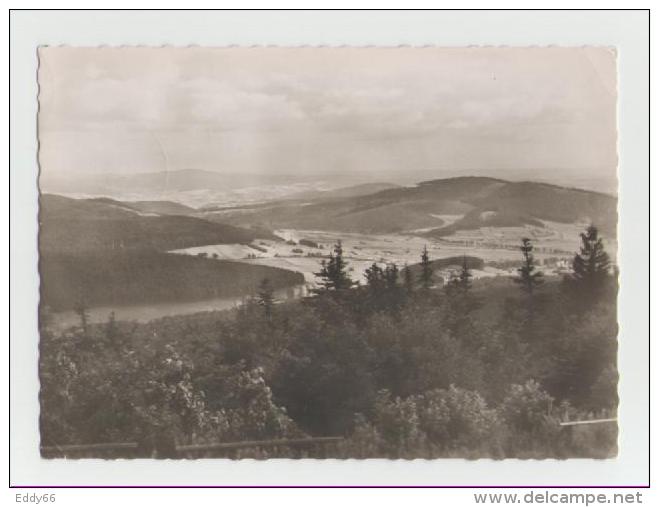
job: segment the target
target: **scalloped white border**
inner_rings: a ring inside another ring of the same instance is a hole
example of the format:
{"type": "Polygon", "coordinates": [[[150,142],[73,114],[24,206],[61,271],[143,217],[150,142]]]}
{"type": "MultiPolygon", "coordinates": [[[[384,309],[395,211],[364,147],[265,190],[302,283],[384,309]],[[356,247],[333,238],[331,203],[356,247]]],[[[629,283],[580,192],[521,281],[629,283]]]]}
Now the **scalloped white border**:
{"type": "Polygon", "coordinates": [[[641,11],[288,11],[122,11],[106,12],[62,11],[14,11],[11,16],[11,131],[10,184],[11,326],[11,453],[10,484],[15,485],[382,485],[641,485],[648,484],[648,285],[646,273],[649,260],[648,145],[648,13],[641,11]],[[619,64],[620,246],[621,278],[620,303],[620,455],[614,460],[479,461],[449,460],[423,461],[354,460],[188,461],[84,461],[42,460],[38,454],[38,399],[36,310],[38,298],[37,252],[36,245],[37,224],[36,49],[40,45],[115,46],[296,47],[411,47],[522,46],[528,47],[596,45],[617,48],[619,64]]]}

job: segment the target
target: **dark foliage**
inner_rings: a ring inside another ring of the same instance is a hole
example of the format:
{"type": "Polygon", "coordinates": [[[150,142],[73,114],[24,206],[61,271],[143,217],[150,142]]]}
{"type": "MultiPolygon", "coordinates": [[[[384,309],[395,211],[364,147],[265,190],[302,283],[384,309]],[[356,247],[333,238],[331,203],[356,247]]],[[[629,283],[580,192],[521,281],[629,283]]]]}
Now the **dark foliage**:
{"type": "Polygon", "coordinates": [[[257,299],[258,303],[263,309],[265,318],[269,322],[271,321],[273,308],[275,302],[274,293],[274,289],[271,283],[269,278],[264,278],[260,284],[259,287],[257,299]]]}
{"type": "MultiPolygon", "coordinates": [[[[213,244],[238,243],[248,243],[259,237],[266,237],[251,230],[218,223],[191,216],[175,215],[145,215],[139,213],[127,204],[117,201],[97,199],[87,200],[73,199],[52,195],[41,195],[40,200],[40,230],[39,243],[41,252],[58,253],[74,253],[103,251],[122,252],[129,250],[171,250],[213,244]]],[[[275,237],[269,232],[267,237],[275,237]]]]}
{"type": "Polygon", "coordinates": [[[329,256],[329,260],[323,260],[321,263],[321,270],[314,274],[320,279],[319,283],[321,287],[321,291],[332,290],[342,290],[350,288],[356,284],[348,275],[346,269],[346,263],[343,257],[343,250],[340,240],[334,247],[329,256]]]}
{"type": "Polygon", "coordinates": [[[577,297],[587,301],[592,301],[602,294],[605,288],[610,285],[613,280],[611,269],[612,265],[609,256],[605,251],[602,240],[596,227],[591,224],[581,236],[582,245],[579,252],[575,255],[572,265],[573,271],[566,281],[570,289],[577,297]]]}
{"type": "Polygon", "coordinates": [[[522,238],[522,244],[520,247],[523,257],[523,262],[522,266],[518,268],[519,277],[514,279],[529,296],[533,294],[534,290],[543,283],[543,273],[537,270],[533,254],[533,246],[529,238],[522,238]]]}
{"type": "Polygon", "coordinates": [[[228,218],[235,225],[262,223],[273,229],[292,228],[303,230],[326,230],[346,232],[383,233],[437,227],[438,219],[431,215],[452,214],[466,215],[457,223],[431,230],[428,236],[444,236],[457,229],[472,229],[484,226],[521,226],[527,224],[542,225],[542,220],[573,223],[585,216],[598,217],[602,231],[610,235],[614,233],[617,221],[616,198],[605,194],[533,182],[515,182],[483,177],[457,177],[424,182],[414,186],[385,189],[368,194],[337,199],[289,202],[281,201],[281,205],[253,208],[254,213],[237,212],[228,218]]]}
{"type": "Polygon", "coordinates": [[[41,286],[42,303],[55,311],[74,309],[83,294],[86,306],[122,305],[145,302],[173,302],[198,300],[216,297],[240,296],[247,293],[253,293],[263,278],[268,278],[274,289],[304,283],[303,274],[272,267],[150,251],[122,253],[104,252],[73,254],[59,254],[43,253],[40,260],[41,286]]]}
{"type": "Polygon", "coordinates": [[[422,288],[428,290],[433,284],[433,271],[427,248],[424,244],[424,248],[421,254],[420,270],[419,277],[418,281],[422,288]]]}
{"type": "MultiPolygon", "coordinates": [[[[593,295],[593,305],[576,308],[560,282],[548,278],[535,288],[533,318],[527,313],[528,293],[518,290],[510,279],[473,280],[466,256],[452,282],[442,289],[406,290],[397,266],[370,266],[367,285],[354,287],[347,277],[347,268],[339,243],[319,274],[326,285],[323,291],[305,300],[274,304],[267,282],[238,310],[164,319],[137,326],[109,319],[107,325],[88,325],[56,335],[48,326],[47,314],[41,320],[41,436],[46,445],[118,441],[139,441],[142,455],[167,455],[175,444],[256,439],[301,435],[343,435],[347,440],[329,457],[388,457],[395,458],[442,457],[491,458],[606,457],[616,453],[616,425],[569,432],[558,426],[560,420],[614,416],[617,406],[617,333],[615,292],[604,289],[593,295]]],[[[285,448],[273,456],[295,456],[285,448]]]]}

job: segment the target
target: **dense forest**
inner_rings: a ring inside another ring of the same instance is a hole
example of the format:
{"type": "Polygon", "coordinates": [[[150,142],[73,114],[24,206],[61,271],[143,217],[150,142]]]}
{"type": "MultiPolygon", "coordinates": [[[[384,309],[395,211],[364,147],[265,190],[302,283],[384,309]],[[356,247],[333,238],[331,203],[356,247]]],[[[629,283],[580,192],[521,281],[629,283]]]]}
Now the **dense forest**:
{"type": "Polygon", "coordinates": [[[40,196],[40,222],[39,243],[41,251],[47,253],[74,253],[105,251],[112,252],[122,252],[134,250],[152,250],[165,251],[212,244],[248,243],[258,238],[275,238],[272,232],[262,229],[242,228],[210,221],[193,216],[168,214],[158,215],[151,212],[155,205],[142,202],[128,203],[103,198],[91,199],[73,199],[61,196],[45,194],[40,196]]]}
{"type": "Polygon", "coordinates": [[[285,269],[168,253],[169,250],[202,245],[236,243],[248,244],[258,238],[275,238],[271,231],[236,227],[185,215],[170,214],[156,215],[155,211],[171,213],[190,213],[192,209],[175,203],[156,201],[123,202],[105,198],[87,199],[73,199],[61,196],[44,194],[40,196],[39,268],[41,279],[41,303],[54,311],[71,310],[80,305],[94,306],[191,301],[219,297],[241,296],[255,289],[263,278],[268,278],[276,289],[304,283],[303,275],[285,269]]]}
{"type": "Polygon", "coordinates": [[[44,255],[41,260],[41,288],[42,302],[54,311],[70,310],[81,304],[91,307],[145,303],[190,301],[214,298],[241,296],[255,290],[263,278],[269,278],[274,288],[288,287],[304,283],[304,275],[280,268],[155,251],[142,250],[127,252],[108,252],[53,254],[44,255]]]}
{"type": "MultiPolygon", "coordinates": [[[[420,253],[421,263],[413,268],[374,264],[367,271],[365,285],[351,281],[340,243],[318,269],[319,286],[314,295],[299,301],[276,302],[271,281],[265,278],[252,297],[236,310],[166,318],[144,324],[116,322],[111,315],[104,325],[88,325],[84,307],[79,307],[80,325],[59,334],[49,327],[47,314],[42,315],[40,362],[42,446],[111,442],[136,442],[139,448],[127,457],[173,457],[176,445],[341,435],[344,439],[332,448],[329,458],[433,458],[440,457],[485,458],[609,457],[616,454],[617,425],[593,425],[569,430],[559,426],[560,421],[615,416],[617,404],[617,370],[616,273],[595,227],[590,227],[581,235],[582,247],[574,256],[572,273],[563,279],[544,277],[535,264],[531,240],[521,240],[518,276],[485,281],[473,279],[467,257],[448,283],[438,284],[427,250],[420,253]]],[[[253,449],[234,453],[230,457],[318,457],[314,453],[280,446],[274,450],[253,449]]]]}

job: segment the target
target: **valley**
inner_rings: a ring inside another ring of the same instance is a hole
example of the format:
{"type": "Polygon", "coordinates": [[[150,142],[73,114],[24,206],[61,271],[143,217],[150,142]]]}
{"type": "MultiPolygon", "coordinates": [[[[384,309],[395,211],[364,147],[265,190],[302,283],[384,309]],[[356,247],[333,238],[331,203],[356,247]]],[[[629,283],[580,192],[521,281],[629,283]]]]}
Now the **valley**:
{"type": "Polygon", "coordinates": [[[328,189],[296,190],[285,197],[249,204],[193,207],[184,203],[185,199],[125,201],[99,196],[81,200],[47,193],[41,196],[40,231],[42,303],[53,311],[62,326],[75,321],[73,310],[82,300],[89,308],[91,320],[105,320],[114,308],[117,318],[142,321],[162,316],[230,308],[255,292],[262,278],[269,278],[281,299],[306,295],[315,287],[322,260],[328,258],[335,244],[341,240],[350,278],[364,284],[364,271],[374,263],[415,267],[425,246],[434,265],[436,285],[444,284],[459,268],[464,255],[473,260],[471,269],[474,279],[515,276],[520,263],[520,238],[531,238],[537,263],[546,276],[558,276],[569,272],[571,260],[580,245],[580,234],[592,221],[603,231],[605,251],[615,260],[617,248],[615,236],[616,199],[608,195],[538,183],[515,183],[497,179],[469,177],[427,181],[414,186],[374,183],[328,189]]]}
{"type": "MultiPolygon", "coordinates": [[[[476,257],[484,262],[484,269],[472,269],[474,278],[501,276],[514,276],[520,260],[519,243],[521,237],[530,237],[534,243],[535,258],[547,276],[558,275],[565,272],[579,244],[579,234],[587,224],[564,224],[546,221],[542,227],[530,226],[491,228],[463,231],[441,238],[430,238],[412,234],[365,234],[341,232],[287,229],[275,230],[274,234],[284,240],[259,240],[249,245],[206,245],[171,251],[175,253],[222,259],[285,269],[303,273],[306,285],[315,286],[316,280],[314,273],[318,271],[322,259],[328,257],[334,245],[341,240],[352,280],[364,283],[363,272],[374,262],[380,264],[395,263],[400,267],[419,263],[421,249],[427,246],[431,259],[459,258],[464,255],[476,257]]],[[[458,268],[457,264],[437,272],[438,277],[446,279],[458,268]]],[[[609,239],[606,243],[607,250],[615,259],[616,243],[609,239]]]]}

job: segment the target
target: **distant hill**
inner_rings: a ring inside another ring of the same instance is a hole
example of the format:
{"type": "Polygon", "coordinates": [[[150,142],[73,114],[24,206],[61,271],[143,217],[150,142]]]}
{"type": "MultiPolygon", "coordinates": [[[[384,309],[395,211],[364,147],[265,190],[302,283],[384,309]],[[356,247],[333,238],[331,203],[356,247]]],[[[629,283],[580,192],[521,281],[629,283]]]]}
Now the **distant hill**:
{"type": "Polygon", "coordinates": [[[238,209],[223,213],[222,219],[235,225],[256,224],[272,229],[285,228],[311,229],[370,233],[387,233],[426,229],[428,235],[443,236],[461,229],[471,229],[483,226],[518,226],[528,224],[541,225],[541,220],[569,223],[589,220],[610,236],[615,234],[617,219],[617,198],[606,194],[533,182],[515,182],[483,177],[458,177],[423,182],[413,187],[396,187],[365,195],[304,203],[278,203],[259,207],[238,209]],[[448,223],[442,215],[457,217],[454,223],[448,223]]]}
{"type": "Polygon", "coordinates": [[[294,200],[314,200],[337,199],[343,198],[358,197],[375,193],[385,190],[396,188],[402,188],[398,185],[384,182],[376,182],[372,183],[367,183],[323,191],[311,191],[295,193],[287,197],[287,199],[294,200]]]}
{"type": "Polygon", "coordinates": [[[45,175],[39,180],[43,192],[59,194],[79,194],[121,196],[137,194],[155,195],[202,190],[207,191],[227,191],[249,187],[257,187],[266,185],[284,185],[303,182],[316,181],[319,177],[312,173],[306,175],[273,173],[256,173],[252,174],[240,172],[230,173],[195,169],[190,168],[166,171],[122,174],[87,175],[54,177],[45,175]]]}
{"type": "Polygon", "coordinates": [[[127,206],[142,213],[148,213],[162,215],[191,215],[195,213],[196,209],[177,202],[169,201],[129,201],[123,203],[127,206]]]}
{"type": "Polygon", "coordinates": [[[617,199],[607,194],[562,187],[545,183],[525,182],[507,182],[507,183],[469,201],[475,207],[460,220],[446,227],[438,228],[428,233],[431,236],[445,236],[457,230],[469,230],[484,226],[493,227],[517,226],[526,224],[542,226],[541,220],[569,223],[584,221],[595,223],[601,230],[609,235],[615,235],[617,219],[617,199]]]}
{"type": "MultiPolygon", "coordinates": [[[[75,198],[108,197],[125,202],[156,201],[174,201],[198,208],[219,208],[247,203],[251,204],[291,198],[300,199],[318,198],[326,188],[330,192],[343,187],[334,197],[360,195],[384,188],[385,183],[373,188],[355,189],[353,194],[351,185],[366,184],[366,188],[374,184],[363,174],[321,174],[311,171],[300,174],[288,174],[275,171],[251,174],[242,172],[234,173],[194,169],[182,169],[166,171],[142,173],[92,175],[88,174],[42,174],[38,183],[42,193],[62,195],[75,198]]],[[[324,196],[331,199],[331,193],[324,196]]]]}
{"type": "MultiPolygon", "coordinates": [[[[136,203],[125,203],[106,198],[96,199],[72,199],[60,196],[44,194],[40,198],[40,247],[42,251],[57,252],[81,252],[85,251],[141,249],[169,250],[209,244],[238,243],[248,243],[259,237],[264,237],[265,231],[261,230],[257,232],[235,226],[212,222],[192,216],[146,214],[133,208],[136,203]]],[[[151,203],[147,205],[139,204],[142,209],[172,208],[169,204],[157,205],[151,203]]]]}
{"type": "Polygon", "coordinates": [[[125,193],[138,193],[145,190],[149,193],[171,191],[178,192],[201,189],[227,188],[231,178],[219,173],[193,169],[127,174],[86,175],[73,178],[45,178],[41,180],[42,188],[48,193],[83,193],[107,195],[121,195],[125,193]]]}

